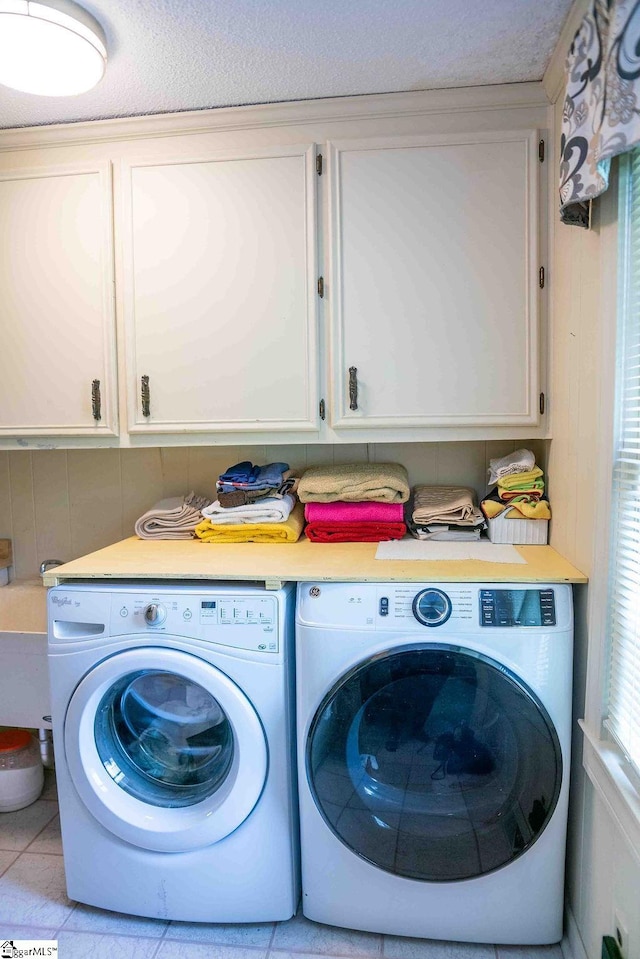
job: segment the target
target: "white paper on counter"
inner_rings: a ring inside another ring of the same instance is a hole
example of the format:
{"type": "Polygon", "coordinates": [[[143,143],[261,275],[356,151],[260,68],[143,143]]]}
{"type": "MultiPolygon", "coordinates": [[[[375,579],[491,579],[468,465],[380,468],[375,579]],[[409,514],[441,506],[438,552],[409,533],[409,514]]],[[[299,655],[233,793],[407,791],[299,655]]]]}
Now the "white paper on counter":
{"type": "Polygon", "coordinates": [[[400,560],[407,561],[416,560],[439,561],[468,560],[512,564],[527,564],[525,560],[512,545],[495,544],[488,541],[467,542],[422,541],[408,538],[403,540],[379,542],[374,559],[385,560],[400,560]]]}

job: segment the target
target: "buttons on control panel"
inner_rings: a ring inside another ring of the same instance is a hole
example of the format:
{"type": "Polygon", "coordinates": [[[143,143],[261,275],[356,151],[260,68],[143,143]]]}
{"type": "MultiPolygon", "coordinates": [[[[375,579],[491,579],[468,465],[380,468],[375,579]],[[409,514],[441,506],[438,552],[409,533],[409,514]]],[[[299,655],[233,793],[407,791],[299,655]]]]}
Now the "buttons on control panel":
{"type": "Polygon", "coordinates": [[[556,626],[555,600],[554,589],[540,590],[540,601],[542,625],[547,626],[556,626]]]}
{"type": "Polygon", "coordinates": [[[379,616],[389,616],[389,597],[381,597],[379,601],[379,616]]]}
{"type": "Polygon", "coordinates": [[[540,627],[556,625],[555,595],[553,589],[520,589],[516,590],[482,589],[479,594],[480,606],[480,625],[484,627],[540,627]]]}
{"type": "Polygon", "coordinates": [[[278,604],[272,596],[186,592],[171,594],[158,591],[155,595],[126,593],[117,597],[111,608],[110,631],[114,636],[139,633],[173,635],[213,645],[270,654],[278,653],[280,649],[278,630],[278,604]]]}

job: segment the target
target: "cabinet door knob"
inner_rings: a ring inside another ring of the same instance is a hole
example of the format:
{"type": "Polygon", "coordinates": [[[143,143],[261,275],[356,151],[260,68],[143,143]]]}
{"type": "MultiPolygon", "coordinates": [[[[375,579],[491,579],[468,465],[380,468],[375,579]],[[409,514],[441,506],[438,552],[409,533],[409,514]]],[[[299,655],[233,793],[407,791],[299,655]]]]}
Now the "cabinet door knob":
{"type": "Polygon", "coordinates": [[[148,417],[150,416],[150,397],[149,376],[144,374],[141,378],[141,407],[143,416],[148,417]]]}
{"type": "Polygon", "coordinates": [[[357,372],[357,368],[353,366],[349,368],[349,388],[350,410],[358,410],[357,394],[358,396],[357,372]]]}
{"type": "Polygon", "coordinates": [[[101,420],[101,403],[100,380],[94,379],[92,382],[91,392],[92,402],[92,413],[94,420],[99,421],[101,420]]]}

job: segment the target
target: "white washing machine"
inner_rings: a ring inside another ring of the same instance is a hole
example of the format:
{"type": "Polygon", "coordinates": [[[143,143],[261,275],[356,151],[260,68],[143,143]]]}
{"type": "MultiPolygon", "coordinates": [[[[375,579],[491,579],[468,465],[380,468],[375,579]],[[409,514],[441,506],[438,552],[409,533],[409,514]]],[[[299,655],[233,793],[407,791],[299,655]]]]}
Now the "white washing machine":
{"type": "Polygon", "coordinates": [[[107,909],[149,917],[206,922],[256,922],[286,919],[296,911],[299,891],[297,803],[294,767],[293,586],[272,592],[246,584],[85,584],[53,587],[48,595],[50,675],[57,776],[67,889],[71,899],[107,909]]]}
{"type": "Polygon", "coordinates": [[[414,584],[299,583],[296,622],[299,793],[300,797],[303,909],[307,918],[328,924],[404,936],[505,944],[548,944],[561,940],[570,747],[573,620],[571,586],[553,584],[414,584]]]}

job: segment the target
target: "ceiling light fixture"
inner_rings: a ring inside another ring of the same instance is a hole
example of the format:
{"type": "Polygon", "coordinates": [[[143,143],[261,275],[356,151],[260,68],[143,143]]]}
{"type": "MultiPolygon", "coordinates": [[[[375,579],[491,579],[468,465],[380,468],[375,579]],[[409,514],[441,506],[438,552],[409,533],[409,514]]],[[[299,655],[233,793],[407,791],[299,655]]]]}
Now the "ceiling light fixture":
{"type": "Polygon", "coordinates": [[[97,21],[82,8],[70,0],[47,0],[41,3],[28,0],[0,0],[0,84],[28,93],[49,96],[68,96],[85,92],[97,84],[104,74],[107,57],[104,32],[97,21]]]}

